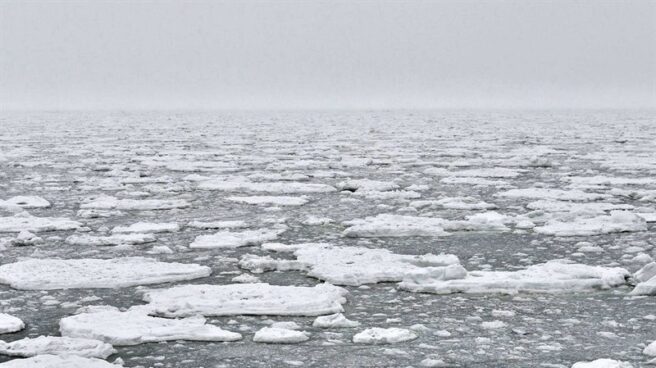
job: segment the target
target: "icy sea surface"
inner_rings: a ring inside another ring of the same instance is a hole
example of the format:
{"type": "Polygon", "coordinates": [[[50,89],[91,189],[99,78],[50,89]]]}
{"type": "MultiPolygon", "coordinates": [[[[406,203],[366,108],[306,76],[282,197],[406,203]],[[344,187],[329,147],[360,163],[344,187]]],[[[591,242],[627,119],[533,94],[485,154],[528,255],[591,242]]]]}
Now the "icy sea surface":
{"type": "MultiPolygon", "coordinates": [[[[117,351],[104,359],[126,367],[456,367],[571,367],[575,362],[607,358],[642,366],[654,358],[642,350],[656,338],[656,287],[652,287],[656,210],[656,115],[652,112],[486,112],[118,113],[2,113],[0,119],[0,312],[22,319],[25,329],[0,335],[5,343],[45,335],[97,339],[113,345],[117,351]],[[110,306],[117,316],[129,308],[140,321],[153,317],[160,321],[180,320],[183,331],[172,332],[157,326],[125,332],[136,323],[109,315],[110,332],[71,324],[60,330],[61,319],[82,314],[94,321],[110,306]],[[314,323],[317,317],[341,312],[348,323],[314,323]],[[224,332],[199,333],[201,318],[224,332]],[[330,281],[336,288],[305,288],[330,281]],[[204,290],[172,287],[188,285],[208,285],[204,290]],[[124,257],[145,257],[165,264],[141,258],[123,263],[124,257]],[[285,289],[269,288],[264,284],[298,287],[285,289]],[[52,263],[58,260],[82,260],[77,263],[52,263]],[[229,292],[212,285],[233,285],[229,292]],[[243,296],[249,286],[258,295],[243,296]]],[[[20,357],[0,355],[0,367],[7,362],[20,357]]]]}

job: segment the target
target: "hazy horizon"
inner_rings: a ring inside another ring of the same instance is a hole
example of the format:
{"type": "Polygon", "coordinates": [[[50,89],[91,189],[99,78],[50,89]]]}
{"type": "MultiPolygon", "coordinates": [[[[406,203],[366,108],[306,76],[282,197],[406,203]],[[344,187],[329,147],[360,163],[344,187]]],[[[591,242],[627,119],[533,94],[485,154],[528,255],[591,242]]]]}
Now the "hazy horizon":
{"type": "Polygon", "coordinates": [[[216,111],[271,110],[503,110],[656,109],[656,1],[483,1],[279,1],[249,1],[141,1],[129,2],[107,1],[4,1],[0,5],[0,110],[20,110],[150,110],[173,111],[195,110],[216,111]]]}

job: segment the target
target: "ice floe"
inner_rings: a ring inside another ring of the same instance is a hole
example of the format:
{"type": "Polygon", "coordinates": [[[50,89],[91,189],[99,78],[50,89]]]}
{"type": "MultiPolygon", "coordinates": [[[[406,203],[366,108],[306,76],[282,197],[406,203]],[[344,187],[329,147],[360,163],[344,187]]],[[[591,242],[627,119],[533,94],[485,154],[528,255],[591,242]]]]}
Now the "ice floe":
{"type": "Polygon", "coordinates": [[[0,313],[0,334],[17,332],[25,328],[25,323],[20,319],[11,315],[4,313],[0,313]]]}
{"type": "Polygon", "coordinates": [[[592,361],[586,361],[574,363],[571,368],[633,368],[633,365],[627,362],[617,360],[602,358],[604,359],[599,359],[592,361]]]}
{"type": "Polygon", "coordinates": [[[248,204],[255,205],[267,205],[290,206],[300,206],[309,202],[308,198],[305,196],[298,197],[288,196],[232,196],[225,199],[235,202],[248,204]]]}
{"type": "Polygon", "coordinates": [[[180,230],[180,226],[176,223],[158,223],[138,222],[127,226],[117,226],[112,229],[112,233],[155,233],[172,232],[176,232],[180,230]]]}
{"type": "Polygon", "coordinates": [[[256,230],[248,230],[240,232],[223,231],[208,235],[198,235],[195,239],[189,246],[190,248],[195,249],[226,248],[235,248],[247,246],[258,245],[264,242],[277,239],[279,235],[285,231],[285,229],[258,229],[256,230]]]}
{"type": "Polygon", "coordinates": [[[610,215],[603,215],[590,218],[578,217],[571,221],[565,222],[558,220],[550,220],[543,226],[534,227],[535,232],[543,234],[559,236],[588,236],[624,232],[632,232],[647,231],[647,226],[646,221],[641,217],[632,213],[624,211],[611,211],[610,215]]]}
{"type": "Polygon", "coordinates": [[[5,217],[0,217],[0,232],[19,232],[23,231],[38,232],[52,231],[75,230],[82,226],[81,222],[74,221],[67,218],[45,217],[38,217],[26,215],[15,215],[17,216],[5,217]]]}
{"type": "Polygon", "coordinates": [[[546,199],[566,201],[586,201],[603,200],[613,197],[609,194],[595,193],[585,192],[577,189],[569,190],[546,188],[527,188],[523,189],[513,189],[503,192],[497,193],[496,196],[511,198],[523,198],[546,199]]]}
{"type": "Polygon", "coordinates": [[[34,338],[26,338],[10,342],[0,341],[0,354],[12,356],[25,357],[30,357],[43,354],[62,355],[75,355],[84,357],[104,359],[117,352],[112,345],[95,339],[79,338],[52,336],[41,336],[34,338]]]}
{"type": "Polygon", "coordinates": [[[323,193],[337,191],[334,187],[324,184],[286,181],[278,182],[253,182],[246,180],[239,179],[235,180],[212,179],[208,180],[198,182],[198,189],[208,190],[231,191],[240,191],[263,192],[288,194],[299,193],[323,193]]]}
{"type": "Polygon", "coordinates": [[[165,210],[190,207],[191,205],[188,201],[181,199],[121,199],[111,196],[100,196],[80,205],[80,209],[125,210],[125,211],[134,210],[165,210]]]}
{"type": "Polygon", "coordinates": [[[152,234],[132,233],[127,233],[125,234],[116,234],[108,236],[94,236],[86,234],[76,235],[72,235],[66,238],[66,243],[73,245],[107,246],[142,244],[156,241],[156,237],[152,234]]]}
{"type": "Polygon", "coordinates": [[[253,338],[253,342],[268,343],[289,344],[294,343],[298,343],[306,341],[310,338],[307,332],[284,328],[276,327],[264,327],[256,332],[253,338]]]}
{"type": "Polygon", "coordinates": [[[252,284],[206,285],[181,285],[166,289],[151,290],[144,293],[143,299],[149,303],[148,307],[155,313],[166,316],[188,316],[198,314],[206,316],[239,315],[261,315],[314,316],[342,312],[347,293],[345,289],[328,284],[320,284],[313,287],[287,286],[279,286],[262,283],[252,284]]]}
{"type": "Polygon", "coordinates": [[[240,340],[242,336],[238,333],[227,331],[215,326],[207,324],[205,318],[198,316],[179,319],[162,318],[147,315],[147,309],[140,307],[134,307],[124,312],[112,307],[95,307],[81,313],[60,319],[60,331],[62,336],[93,339],[103,341],[117,346],[128,345],[135,345],[143,343],[176,340],[215,341],[235,341],[240,340]]]}
{"type": "Polygon", "coordinates": [[[408,329],[398,328],[382,328],[374,327],[363,330],[353,336],[353,342],[357,344],[394,344],[414,340],[419,336],[416,333],[408,329]]]}
{"type": "Polygon", "coordinates": [[[440,294],[461,293],[494,293],[513,294],[521,292],[550,293],[575,292],[601,290],[626,285],[630,274],[625,268],[594,266],[572,263],[557,260],[530,266],[528,268],[516,271],[472,271],[450,278],[441,270],[434,271],[430,269],[420,270],[408,275],[399,285],[403,289],[415,292],[427,292],[440,294]]]}
{"type": "Polygon", "coordinates": [[[313,327],[324,328],[352,328],[359,327],[360,323],[356,321],[349,320],[341,313],[338,313],[329,315],[320,316],[315,319],[313,323],[313,327]]]}
{"type": "Polygon", "coordinates": [[[33,208],[46,208],[51,206],[50,202],[43,198],[38,196],[16,196],[10,198],[6,200],[0,200],[0,208],[4,207],[9,208],[16,207],[28,209],[33,208]]]}
{"type": "Polygon", "coordinates": [[[7,368],[118,368],[123,365],[110,363],[104,360],[93,358],[89,358],[73,355],[60,356],[58,355],[45,354],[23,359],[15,359],[4,363],[0,363],[0,367],[7,368]]]}
{"type": "Polygon", "coordinates": [[[0,283],[7,284],[13,288],[27,290],[43,290],[77,288],[113,288],[188,280],[205,277],[211,274],[211,269],[203,265],[163,262],[148,258],[136,257],[125,257],[109,259],[30,259],[7,264],[0,266],[0,283]]]}

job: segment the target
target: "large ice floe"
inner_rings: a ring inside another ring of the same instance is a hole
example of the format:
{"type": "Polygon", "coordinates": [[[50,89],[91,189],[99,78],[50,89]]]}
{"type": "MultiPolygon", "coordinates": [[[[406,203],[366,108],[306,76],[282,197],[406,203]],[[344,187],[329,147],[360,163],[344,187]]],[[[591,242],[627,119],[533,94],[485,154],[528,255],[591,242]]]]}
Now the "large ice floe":
{"type": "Polygon", "coordinates": [[[302,193],[323,193],[337,191],[334,187],[324,184],[286,181],[278,182],[253,182],[244,178],[220,179],[210,179],[198,182],[198,188],[205,190],[232,191],[239,191],[262,192],[287,194],[302,193]]]}
{"type": "Polygon", "coordinates": [[[458,258],[453,255],[443,254],[437,255],[429,254],[416,256],[395,254],[385,249],[372,249],[361,247],[340,247],[327,244],[299,244],[293,253],[297,260],[278,259],[249,255],[244,256],[240,261],[240,266],[255,272],[274,270],[284,271],[289,270],[297,270],[306,271],[308,275],[334,284],[356,286],[369,283],[388,282],[397,282],[403,280],[406,275],[425,268],[432,268],[443,269],[447,274],[460,275],[467,272],[459,264],[458,258]]]}
{"type": "Polygon", "coordinates": [[[180,230],[180,226],[176,223],[158,223],[139,222],[126,226],[117,226],[112,229],[112,233],[161,233],[176,232],[180,230]]]}
{"type": "Polygon", "coordinates": [[[0,354],[5,355],[21,357],[30,357],[43,354],[64,355],[75,355],[85,357],[104,359],[117,352],[112,345],[102,341],[94,339],[51,336],[41,336],[34,338],[26,338],[10,342],[0,341],[0,354]]]}
{"type": "Polygon", "coordinates": [[[419,336],[414,332],[410,330],[401,328],[382,328],[374,327],[363,330],[353,336],[353,342],[359,344],[394,344],[408,341],[416,339],[419,336]]]}
{"type": "Polygon", "coordinates": [[[294,196],[232,196],[225,199],[233,202],[248,204],[253,205],[266,205],[289,206],[300,206],[307,203],[309,201],[307,197],[303,196],[296,197],[294,196]]]}
{"type": "Polygon", "coordinates": [[[437,237],[450,235],[452,231],[506,231],[510,229],[504,224],[513,221],[513,219],[492,211],[465,216],[465,220],[448,220],[439,218],[385,214],[347,221],[343,224],[349,227],[342,234],[347,237],[407,237],[414,236],[437,237]]]}
{"type": "Polygon", "coordinates": [[[534,265],[522,270],[514,271],[470,271],[458,278],[448,278],[443,270],[420,270],[408,276],[398,285],[403,289],[415,292],[426,292],[439,294],[462,293],[494,293],[513,294],[521,292],[546,293],[578,292],[608,289],[619,286],[626,285],[630,274],[626,269],[617,267],[605,267],[571,263],[558,260],[553,260],[545,263],[534,265]]]}
{"type": "Polygon", "coordinates": [[[500,197],[515,198],[544,199],[567,201],[590,201],[607,199],[613,196],[609,194],[585,192],[577,189],[568,190],[549,188],[526,188],[522,189],[511,189],[507,191],[495,194],[500,197]]]}
{"type": "Polygon", "coordinates": [[[286,230],[284,229],[259,229],[255,230],[246,230],[241,232],[223,231],[208,235],[198,235],[195,239],[189,246],[191,248],[198,248],[202,249],[215,248],[235,248],[247,246],[258,245],[264,242],[274,240],[282,233],[286,230]]]}
{"type": "Polygon", "coordinates": [[[52,231],[73,230],[77,229],[83,225],[80,222],[74,221],[67,218],[47,217],[39,217],[21,214],[21,215],[6,217],[0,217],[0,232],[19,232],[23,231],[38,232],[52,231]]]}
{"type": "Polygon", "coordinates": [[[543,234],[561,236],[588,236],[612,233],[647,231],[647,224],[644,218],[632,213],[624,211],[611,211],[610,215],[603,215],[589,218],[585,217],[578,217],[571,221],[564,222],[559,220],[550,220],[543,226],[535,227],[533,231],[543,234]]]}
{"type": "Polygon", "coordinates": [[[24,359],[15,359],[4,363],[0,363],[0,367],[5,368],[118,368],[122,367],[122,364],[115,364],[96,358],[89,358],[73,355],[66,355],[64,356],[48,354],[44,354],[24,359]]]}
{"type": "Polygon", "coordinates": [[[51,206],[50,202],[43,198],[38,196],[15,196],[2,201],[0,198],[0,208],[13,208],[15,207],[28,209],[33,208],[46,208],[51,206]]]}
{"type": "Polygon", "coordinates": [[[181,199],[121,199],[111,196],[100,196],[90,200],[87,202],[80,205],[81,209],[125,210],[165,210],[190,207],[191,205],[188,201],[181,199]]]}
{"type": "Polygon", "coordinates": [[[66,238],[65,242],[72,245],[107,246],[140,244],[155,242],[156,238],[153,234],[134,233],[120,233],[107,236],[95,236],[86,234],[72,235],[66,238]]]}
{"type": "Polygon", "coordinates": [[[633,368],[632,363],[612,359],[602,358],[603,359],[598,359],[591,361],[585,361],[574,363],[571,368],[633,368]]]}
{"type": "Polygon", "coordinates": [[[149,316],[146,308],[138,306],[123,312],[113,307],[90,307],[78,314],[60,319],[60,331],[63,336],[77,338],[82,338],[99,340],[116,346],[141,344],[142,343],[177,340],[216,341],[235,341],[240,340],[242,336],[238,333],[227,331],[215,326],[207,324],[205,318],[198,316],[179,319],[174,319],[149,316]]]}
{"type": "Polygon", "coordinates": [[[346,302],[347,291],[342,288],[328,284],[320,284],[313,287],[289,286],[280,286],[263,283],[214,285],[182,285],[164,289],[151,290],[144,293],[143,299],[149,303],[147,307],[155,314],[171,317],[180,316],[189,316],[198,314],[206,316],[241,315],[275,315],[298,316],[314,316],[342,312],[342,304],[346,302]]]}
{"type": "Polygon", "coordinates": [[[286,344],[303,342],[309,340],[309,334],[303,331],[299,331],[292,329],[276,327],[264,327],[256,332],[253,338],[253,342],[270,343],[275,343],[286,344]]]}
{"type": "Polygon", "coordinates": [[[125,257],[109,259],[30,259],[7,264],[0,266],[0,283],[7,284],[13,288],[27,290],[42,290],[80,288],[113,288],[188,280],[205,277],[211,274],[211,269],[203,265],[163,262],[148,258],[136,257],[125,257]]]}
{"type": "Polygon", "coordinates": [[[25,323],[20,319],[14,316],[4,313],[0,313],[0,334],[17,332],[25,328],[25,323]]]}

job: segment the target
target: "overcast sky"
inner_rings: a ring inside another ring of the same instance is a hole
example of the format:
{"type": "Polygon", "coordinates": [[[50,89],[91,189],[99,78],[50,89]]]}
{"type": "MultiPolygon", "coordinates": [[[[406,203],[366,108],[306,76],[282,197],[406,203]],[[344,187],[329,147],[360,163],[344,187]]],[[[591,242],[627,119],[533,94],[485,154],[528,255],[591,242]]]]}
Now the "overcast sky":
{"type": "Polygon", "coordinates": [[[527,1],[334,1],[301,0],[297,1],[85,1],[0,1],[0,109],[122,109],[201,108],[206,109],[293,108],[497,108],[656,107],[656,1],[527,1]]]}

